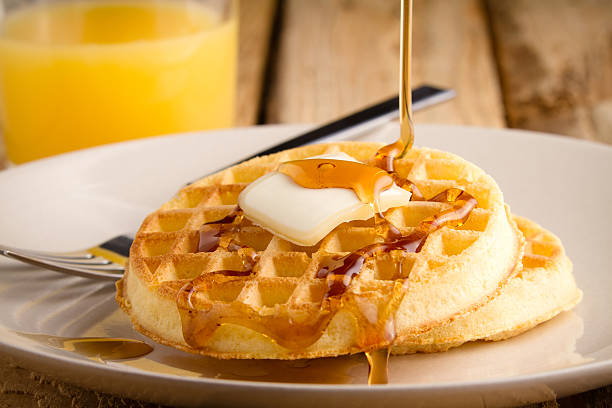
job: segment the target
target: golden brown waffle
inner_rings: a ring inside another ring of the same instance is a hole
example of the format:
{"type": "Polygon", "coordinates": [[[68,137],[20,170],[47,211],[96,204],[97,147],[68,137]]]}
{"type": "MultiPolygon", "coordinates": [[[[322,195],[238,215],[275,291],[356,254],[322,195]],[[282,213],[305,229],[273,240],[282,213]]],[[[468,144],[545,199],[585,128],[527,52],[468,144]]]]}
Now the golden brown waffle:
{"type": "MultiPolygon", "coordinates": [[[[452,187],[462,188],[478,200],[478,204],[463,227],[455,229],[445,227],[431,234],[419,253],[396,251],[368,259],[343,296],[343,305],[315,344],[297,349],[281,347],[269,338],[240,324],[221,324],[203,348],[190,347],[184,340],[176,301],[177,295],[191,280],[218,270],[241,269],[248,250],[244,249],[235,252],[219,249],[211,253],[197,253],[199,228],[204,223],[221,219],[233,209],[240,193],[248,183],[273,170],[282,162],[342,151],[359,160],[368,162],[381,145],[373,143],[336,143],[303,147],[252,160],[198,181],[180,191],[177,196],[145,219],[135,238],[126,275],[118,284],[117,300],[139,330],[159,342],[189,351],[224,358],[306,358],[337,355],[377,348],[382,343],[357,341],[362,331],[363,316],[379,316],[391,312],[389,302],[400,304],[394,319],[397,335],[404,337],[423,332],[482,305],[497,293],[500,286],[520,268],[524,240],[507,214],[501,192],[492,178],[472,164],[452,154],[424,148],[411,150],[395,164],[398,174],[413,181],[426,199],[452,187]],[[361,320],[355,318],[355,310],[362,314],[361,320]]],[[[307,319],[319,310],[326,287],[326,281],[315,276],[321,262],[333,254],[343,255],[374,242],[377,236],[372,221],[356,221],[340,225],[318,244],[312,247],[298,247],[245,220],[238,232],[229,237],[236,243],[255,249],[260,259],[251,276],[222,280],[208,289],[196,292],[194,300],[195,313],[215,307],[235,312],[246,307],[253,310],[255,317],[280,315],[293,319],[307,319]]],[[[389,210],[386,216],[405,233],[412,231],[420,221],[449,207],[445,203],[416,201],[408,206],[389,210]]]]}
{"type": "Polygon", "coordinates": [[[445,351],[469,341],[480,340],[496,341],[510,338],[552,318],[562,312],[572,309],[582,299],[582,292],[577,288],[572,271],[572,264],[566,255],[561,242],[555,235],[533,222],[523,217],[512,216],[526,239],[527,243],[523,260],[523,270],[508,282],[497,297],[473,313],[459,318],[447,325],[437,327],[420,336],[410,336],[399,340],[400,345],[392,349],[393,354],[405,354],[419,352],[434,352],[445,351]]]}

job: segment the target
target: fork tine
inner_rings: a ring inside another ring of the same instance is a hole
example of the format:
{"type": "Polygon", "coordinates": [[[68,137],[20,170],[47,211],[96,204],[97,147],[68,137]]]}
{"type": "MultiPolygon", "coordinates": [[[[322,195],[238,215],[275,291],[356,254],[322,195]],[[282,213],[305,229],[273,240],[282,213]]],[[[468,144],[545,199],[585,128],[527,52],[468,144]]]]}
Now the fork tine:
{"type": "MultiPolygon", "coordinates": [[[[97,257],[91,254],[87,254],[88,256],[76,256],[60,254],[53,254],[53,255],[43,252],[39,253],[34,251],[22,250],[18,250],[12,247],[11,251],[36,258],[48,260],[52,262],[62,262],[87,265],[90,264],[95,264],[99,262],[95,260],[97,257]]],[[[104,259],[104,263],[108,264],[112,262],[104,259]]]]}
{"type": "Polygon", "coordinates": [[[101,270],[96,270],[89,268],[75,267],[73,266],[69,267],[64,264],[41,260],[37,258],[7,250],[2,250],[2,254],[6,256],[32,265],[59,272],[83,277],[100,279],[104,280],[115,281],[121,278],[123,274],[119,273],[105,272],[101,270]]]}
{"type": "Polygon", "coordinates": [[[22,250],[8,247],[0,246],[0,254],[32,265],[68,274],[91,278],[110,280],[116,280],[120,279],[125,269],[121,265],[112,263],[108,264],[90,263],[74,261],[74,258],[63,258],[61,254],[56,254],[49,258],[47,253],[38,254],[34,251],[22,250]]]}
{"type": "Polygon", "coordinates": [[[26,255],[38,258],[44,258],[52,260],[59,259],[63,260],[67,260],[67,259],[76,261],[85,260],[89,260],[95,258],[95,255],[87,252],[77,253],[78,252],[70,253],[54,253],[24,249],[11,247],[0,246],[0,252],[9,251],[26,255]]]}
{"type": "Polygon", "coordinates": [[[88,266],[102,266],[116,264],[120,266],[122,271],[123,270],[124,257],[115,257],[122,260],[118,261],[114,261],[101,256],[83,251],[81,255],[77,252],[63,253],[54,253],[17,248],[0,245],[0,254],[6,255],[6,252],[10,252],[16,254],[45,261],[60,263],[88,266]]]}
{"type": "Polygon", "coordinates": [[[80,264],[68,262],[52,262],[58,265],[68,268],[79,268],[84,270],[88,270],[106,272],[112,272],[122,273],[126,270],[123,266],[116,264],[111,263],[109,264],[90,264],[92,265],[84,264],[80,264]]]}
{"type": "Polygon", "coordinates": [[[110,265],[114,263],[107,259],[97,256],[93,256],[89,258],[85,259],[74,258],[72,257],[54,256],[52,257],[41,254],[37,254],[32,252],[23,252],[23,254],[36,258],[47,260],[51,262],[65,263],[68,264],[90,266],[99,266],[110,265]]]}
{"type": "Polygon", "coordinates": [[[119,264],[111,262],[105,259],[101,259],[100,261],[88,262],[81,262],[57,258],[54,259],[40,258],[33,256],[29,256],[30,258],[39,260],[42,262],[49,262],[69,268],[76,268],[89,269],[99,271],[103,271],[124,272],[124,267],[119,264]]]}

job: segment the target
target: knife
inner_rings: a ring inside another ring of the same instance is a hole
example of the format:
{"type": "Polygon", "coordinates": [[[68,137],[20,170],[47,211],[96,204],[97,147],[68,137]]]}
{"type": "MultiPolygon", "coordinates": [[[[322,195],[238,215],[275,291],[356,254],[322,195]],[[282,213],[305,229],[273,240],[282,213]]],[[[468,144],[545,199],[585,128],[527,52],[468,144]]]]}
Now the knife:
{"type": "MultiPolygon", "coordinates": [[[[326,140],[338,140],[347,139],[374,129],[395,119],[399,116],[399,97],[395,96],[386,100],[328,123],[276,145],[244,158],[235,163],[226,166],[186,184],[188,185],[204,177],[256,157],[276,153],[280,151],[305,145],[311,143],[326,140]]],[[[443,102],[454,98],[456,94],[453,90],[425,85],[412,90],[413,110],[417,111],[443,102]]],[[[106,242],[99,247],[125,257],[129,256],[129,249],[133,240],[133,236],[121,235],[106,242]]]]}
{"type": "MultiPolygon", "coordinates": [[[[399,95],[388,99],[338,119],[296,136],[286,141],[258,152],[201,177],[188,183],[187,186],[199,179],[257,157],[271,154],[316,142],[332,140],[343,140],[372,130],[399,117],[399,95]]],[[[412,105],[414,112],[449,100],[457,96],[454,90],[441,88],[428,85],[424,85],[412,90],[412,105]]]]}

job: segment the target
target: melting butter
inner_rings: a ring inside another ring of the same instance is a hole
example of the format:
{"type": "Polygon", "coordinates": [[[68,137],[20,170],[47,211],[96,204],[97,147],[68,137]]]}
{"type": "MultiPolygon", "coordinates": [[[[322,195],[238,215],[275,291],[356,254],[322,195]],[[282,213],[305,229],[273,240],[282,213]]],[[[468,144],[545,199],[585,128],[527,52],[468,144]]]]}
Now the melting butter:
{"type": "MultiPolygon", "coordinates": [[[[337,226],[345,222],[356,220],[366,220],[374,216],[374,209],[367,203],[362,202],[353,190],[346,188],[333,188],[313,189],[301,187],[288,176],[277,172],[272,172],[251,183],[240,195],[238,201],[246,216],[249,220],[276,235],[301,246],[312,246],[318,242],[337,226]]],[[[407,205],[412,194],[394,184],[380,194],[380,210],[385,211],[391,208],[407,205]]],[[[338,153],[313,157],[309,159],[329,159],[359,162],[345,153],[338,153]]]]}

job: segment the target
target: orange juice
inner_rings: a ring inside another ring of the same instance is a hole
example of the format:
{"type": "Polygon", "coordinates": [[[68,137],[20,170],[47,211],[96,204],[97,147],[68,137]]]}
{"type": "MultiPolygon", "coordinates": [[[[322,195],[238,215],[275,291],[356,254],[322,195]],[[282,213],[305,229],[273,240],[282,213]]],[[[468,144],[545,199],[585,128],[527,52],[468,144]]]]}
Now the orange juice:
{"type": "Polygon", "coordinates": [[[62,152],[107,143],[149,136],[210,128],[229,127],[234,122],[237,39],[237,25],[235,17],[225,18],[198,2],[187,0],[103,0],[91,1],[82,0],[67,2],[47,2],[21,8],[5,17],[0,32],[0,118],[9,159],[15,164],[62,152]]]}

